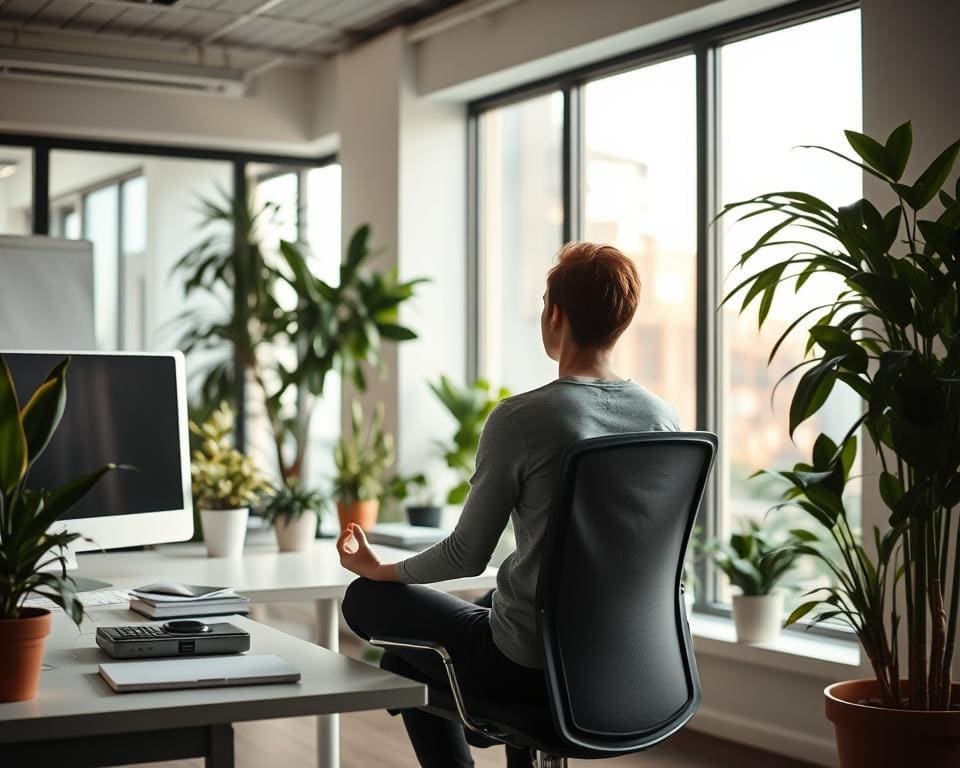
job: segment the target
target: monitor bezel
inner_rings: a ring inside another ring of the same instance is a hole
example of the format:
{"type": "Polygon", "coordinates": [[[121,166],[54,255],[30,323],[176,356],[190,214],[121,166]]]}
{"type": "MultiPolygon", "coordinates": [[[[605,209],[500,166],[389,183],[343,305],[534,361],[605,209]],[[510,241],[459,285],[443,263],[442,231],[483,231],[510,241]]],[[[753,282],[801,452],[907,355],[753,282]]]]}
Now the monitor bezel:
{"type": "Polygon", "coordinates": [[[186,386],[185,359],[182,352],[102,351],[82,351],[1,349],[0,356],[14,354],[65,357],[131,357],[172,358],[174,362],[178,420],[178,436],[183,505],[181,509],[163,510],[62,520],[51,526],[50,532],[68,531],[82,536],[69,545],[72,552],[100,551],[119,548],[187,541],[193,537],[194,523],[186,386]]]}

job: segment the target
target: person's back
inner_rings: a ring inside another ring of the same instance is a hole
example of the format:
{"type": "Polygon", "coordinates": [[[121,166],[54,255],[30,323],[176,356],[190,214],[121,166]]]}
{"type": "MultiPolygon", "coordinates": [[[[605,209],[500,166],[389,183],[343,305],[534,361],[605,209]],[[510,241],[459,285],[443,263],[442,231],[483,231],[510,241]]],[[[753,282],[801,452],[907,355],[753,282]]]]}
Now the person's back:
{"type": "MultiPolygon", "coordinates": [[[[498,421],[508,420],[522,440],[524,448],[518,469],[522,479],[518,501],[511,517],[518,548],[500,564],[490,620],[494,638],[500,648],[515,661],[526,666],[539,667],[541,663],[534,614],[534,602],[540,563],[540,552],[563,452],[571,444],[580,439],[627,432],[674,431],[679,429],[676,410],[639,385],[629,380],[604,380],[581,377],[564,377],[532,391],[509,398],[497,406],[496,415],[498,421]]],[[[516,451],[515,446],[492,444],[488,439],[484,450],[516,451]]]]}

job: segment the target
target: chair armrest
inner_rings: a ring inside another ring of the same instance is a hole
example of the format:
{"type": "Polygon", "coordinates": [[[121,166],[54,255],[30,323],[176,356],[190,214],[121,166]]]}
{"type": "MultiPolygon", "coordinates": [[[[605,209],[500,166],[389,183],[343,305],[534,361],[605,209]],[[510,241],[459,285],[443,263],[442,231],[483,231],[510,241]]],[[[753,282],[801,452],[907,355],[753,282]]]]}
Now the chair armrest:
{"type": "Polygon", "coordinates": [[[490,730],[472,719],[467,711],[461,690],[459,686],[451,657],[445,648],[438,643],[430,641],[394,638],[375,638],[371,637],[368,642],[372,645],[385,648],[390,647],[432,652],[440,656],[445,669],[458,716],[465,727],[483,736],[503,742],[505,734],[500,734],[490,730]]]}

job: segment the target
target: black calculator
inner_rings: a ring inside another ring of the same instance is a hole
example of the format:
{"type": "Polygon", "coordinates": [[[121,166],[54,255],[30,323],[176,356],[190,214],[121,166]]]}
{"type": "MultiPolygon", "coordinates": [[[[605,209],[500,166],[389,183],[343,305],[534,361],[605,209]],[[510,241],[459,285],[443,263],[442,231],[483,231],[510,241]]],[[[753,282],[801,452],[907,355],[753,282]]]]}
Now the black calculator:
{"type": "Polygon", "coordinates": [[[119,659],[228,654],[246,652],[250,647],[250,634],[228,623],[214,623],[209,625],[199,621],[172,621],[162,625],[139,624],[114,627],[98,627],[96,634],[96,643],[113,658],[119,659]]]}

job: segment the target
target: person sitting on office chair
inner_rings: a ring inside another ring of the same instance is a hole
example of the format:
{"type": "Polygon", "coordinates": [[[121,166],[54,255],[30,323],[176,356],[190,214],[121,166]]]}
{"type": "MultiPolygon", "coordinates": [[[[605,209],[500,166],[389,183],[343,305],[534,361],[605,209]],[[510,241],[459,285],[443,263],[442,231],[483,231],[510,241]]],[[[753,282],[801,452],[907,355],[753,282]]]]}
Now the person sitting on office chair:
{"type": "MultiPolygon", "coordinates": [[[[444,646],[452,658],[464,696],[548,706],[534,608],[542,542],[562,453],[569,444],[584,438],[627,432],[679,430],[676,410],[637,383],[619,376],[612,368],[613,347],[634,316],[642,288],[634,263],[614,246],[581,242],[564,245],[548,274],[541,320],[542,341],[546,354],[560,365],[558,378],[537,389],[504,399],[492,412],[482,432],[468,498],[453,533],[430,549],[397,563],[381,563],[358,526],[352,524],[337,541],[341,564],[361,577],[350,585],[341,606],[350,629],[363,638],[400,636],[432,641],[444,646]],[[517,547],[498,568],[497,587],[486,607],[419,585],[481,574],[486,567],[509,519],[513,521],[517,547]]],[[[474,765],[462,725],[416,709],[403,710],[403,719],[420,764],[426,768],[460,768],[474,765]]],[[[394,648],[384,653],[380,667],[448,691],[446,674],[436,655],[394,648]]],[[[508,766],[531,766],[529,752],[508,747],[508,766]]]]}

